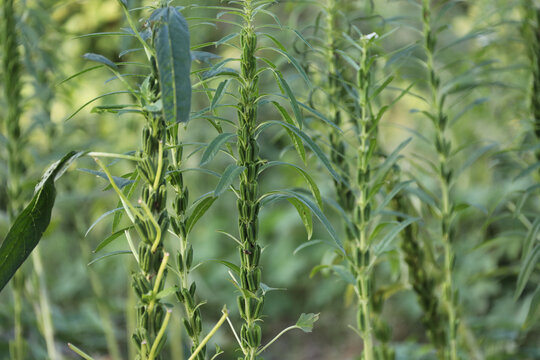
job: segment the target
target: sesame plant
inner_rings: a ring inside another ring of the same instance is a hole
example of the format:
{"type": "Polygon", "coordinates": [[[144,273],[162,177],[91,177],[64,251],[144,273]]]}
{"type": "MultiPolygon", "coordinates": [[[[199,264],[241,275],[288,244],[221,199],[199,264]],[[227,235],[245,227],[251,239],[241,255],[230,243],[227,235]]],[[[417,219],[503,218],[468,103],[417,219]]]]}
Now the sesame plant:
{"type": "MultiPolygon", "coordinates": [[[[182,158],[182,144],[178,142],[179,123],[189,120],[191,96],[190,69],[191,59],[188,25],[177,9],[162,2],[152,12],[147,21],[148,27],[143,32],[138,28],[125,3],[120,1],[132,32],[142,46],[148,59],[150,72],[138,86],[138,90],[134,90],[127,80],[123,80],[117,65],[101,55],[85,54],[87,59],[99,62],[112,71],[115,76],[122,81],[139,103],[102,109],[115,112],[123,108],[132,107],[145,118],[146,123],[142,131],[142,150],[127,158],[137,161],[137,170],[132,179],[141,187],[141,198],[135,207],[129,198],[137,187],[132,185],[123,191],[103,163],[96,156],[96,161],[118,195],[123,208],[132,223],[129,228],[117,229],[113,225],[113,234],[98,246],[99,251],[123,233],[126,237],[140,269],[132,274],[132,286],[138,298],[137,323],[133,338],[140,359],[159,359],[166,340],[166,329],[173,310],[164,305],[162,298],[174,293],[185,309],[184,325],[192,343],[191,359],[205,359],[205,343],[201,342],[200,336],[202,328],[200,305],[195,299],[196,285],[187,278],[193,264],[193,251],[187,240],[188,233],[207,208],[209,198],[201,200],[188,217],[187,213],[189,200],[187,187],[183,183],[181,168],[182,158]],[[168,270],[169,252],[165,251],[165,242],[169,228],[171,222],[172,232],[179,241],[180,249],[176,256],[176,267],[180,286],[165,288],[168,270]],[[167,183],[173,186],[175,197],[173,201],[173,217],[167,209],[167,183]],[[138,247],[134,244],[130,234],[133,227],[141,238],[138,247]]],[[[115,226],[120,222],[117,217],[115,226]]]]}
{"type": "MultiPolygon", "coordinates": [[[[459,359],[464,356],[460,347],[460,335],[469,331],[466,321],[460,318],[462,314],[459,291],[456,287],[454,277],[456,262],[457,222],[461,211],[476,205],[466,202],[458,203],[455,193],[458,177],[478,158],[493,149],[493,143],[469,152],[466,160],[460,167],[458,154],[469,148],[459,144],[459,135],[452,133],[452,127],[463,114],[483,101],[476,99],[461,112],[453,114],[450,109],[454,107],[456,95],[464,97],[473,90],[486,84],[482,78],[486,70],[486,63],[473,64],[469,67],[460,66],[456,63],[439,64],[438,59],[453,47],[478,37],[481,31],[475,29],[469,33],[443,46],[439,46],[439,38],[446,27],[434,22],[448,14],[454,4],[438,5],[426,0],[421,5],[422,33],[422,48],[425,56],[421,63],[425,70],[425,81],[428,89],[425,101],[427,105],[426,110],[420,110],[431,123],[433,127],[431,144],[437,155],[435,159],[418,155],[430,168],[429,172],[437,179],[438,186],[435,194],[426,184],[419,182],[420,188],[429,192],[431,199],[437,199],[431,206],[438,223],[439,229],[436,236],[441,240],[433,243],[442,256],[440,287],[440,299],[444,308],[446,341],[442,339],[443,333],[438,326],[429,330],[432,341],[437,349],[439,358],[459,359]],[[449,68],[458,73],[453,79],[445,80],[442,73],[449,68]],[[441,351],[442,344],[447,344],[443,355],[441,351]]],[[[474,337],[468,334],[467,349],[474,354],[476,349],[474,337]]],[[[431,309],[424,305],[425,317],[438,316],[427,312],[431,309]]],[[[432,327],[437,324],[436,319],[432,319],[432,327]]],[[[435,233],[428,236],[433,237],[435,233]]]]}
{"type": "Polygon", "coordinates": [[[305,169],[291,162],[261,160],[258,139],[266,129],[273,125],[279,125],[290,138],[300,158],[306,162],[306,146],[310,148],[335,179],[339,179],[326,156],[307,134],[302,131],[303,119],[301,107],[314,112],[310,107],[298,101],[277,65],[266,53],[276,53],[292,63],[306,83],[311,84],[301,67],[280,42],[270,31],[274,29],[284,29],[281,24],[257,24],[257,18],[277,19],[268,9],[275,1],[255,1],[247,0],[237,3],[238,7],[221,6],[208,8],[220,10],[220,17],[225,13],[241,20],[235,23],[241,30],[220,40],[220,44],[238,48],[241,58],[226,58],[217,63],[203,76],[203,80],[213,77],[226,77],[217,87],[211,98],[210,110],[212,114],[219,113],[219,107],[233,107],[238,115],[236,123],[222,116],[204,116],[220,134],[209,143],[202,157],[202,165],[209,163],[221,149],[236,161],[227,167],[223,173],[214,193],[219,194],[230,188],[237,197],[238,221],[238,238],[228,233],[226,235],[237,242],[240,256],[240,266],[225,262],[232,272],[233,281],[240,294],[237,299],[239,313],[244,322],[237,337],[242,358],[253,360],[262,358],[261,354],[285,332],[297,328],[307,332],[318,318],[317,314],[302,314],[297,324],[282,331],[265,345],[261,344],[262,338],[261,325],[266,293],[272,289],[262,282],[263,276],[260,265],[263,247],[259,238],[259,212],[262,207],[277,200],[286,199],[296,208],[309,234],[313,232],[312,212],[318,217],[340,247],[340,242],[330,224],[319,208],[322,206],[319,188],[305,169]],[[284,166],[293,168],[305,179],[310,190],[313,200],[303,193],[291,189],[273,190],[261,194],[259,174],[274,166],[284,166]],[[271,75],[281,92],[276,94],[263,92],[259,85],[264,74],[271,75]],[[283,120],[258,121],[259,107],[272,106],[283,120]],[[239,71],[224,65],[232,62],[239,62],[239,71]],[[236,132],[225,132],[222,124],[233,127],[236,132]],[[290,104],[292,115],[282,103],[283,99],[290,104]],[[236,153],[229,140],[236,137],[236,153]],[[223,103],[228,96],[235,100],[231,103],[223,103]],[[233,184],[238,176],[240,179],[238,189],[233,184]],[[231,43],[234,38],[240,38],[237,44],[231,43]]]}

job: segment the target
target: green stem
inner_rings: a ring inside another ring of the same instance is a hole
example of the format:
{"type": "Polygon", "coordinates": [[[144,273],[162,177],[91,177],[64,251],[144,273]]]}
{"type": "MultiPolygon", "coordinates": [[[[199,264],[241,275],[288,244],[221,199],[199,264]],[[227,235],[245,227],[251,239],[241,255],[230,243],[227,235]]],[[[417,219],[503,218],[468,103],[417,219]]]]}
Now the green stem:
{"type": "Polygon", "coordinates": [[[206,344],[214,335],[228,318],[228,312],[226,308],[222,309],[223,315],[212,329],[205,337],[198,346],[192,354],[188,360],[195,360],[200,351],[203,349],[206,344]]]}
{"type": "MultiPolygon", "coordinates": [[[[192,354],[199,348],[202,329],[202,318],[200,308],[200,304],[195,301],[196,282],[190,284],[189,277],[193,259],[193,248],[189,245],[188,238],[188,234],[186,230],[186,222],[188,218],[186,212],[188,208],[189,198],[189,193],[188,188],[184,185],[183,176],[181,171],[182,165],[183,148],[179,142],[179,125],[169,127],[167,135],[171,154],[171,162],[169,167],[170,173],[170,181],[175,193],[175,198],[173,201],[173,209],[177,216],[171,218],[172,229],[180,241],[177,256],[177,267],[180,280],[180,288],[176,295],[179,301],[183,304],[185,313],[184,326],[191,341],[191,348],[192,354]]],[[[205,347],[202,347],[194,359],[200,360],[204,360],[206,354],[205,347]]]]}
{"type": "Polygon", "coordinates": [[[443,303],[446,307],[448,323],[448,357],[452,360],[458,360],[457,325],[459,321],[456,307],[452,273],[454,257],[451,234],[451,210],[453,206],[450,194],[450,185],[452,181],[451,171],[448,167],[448,160],[451,153],[451,144],[446,135],[446,129],[448,122],[448,116],[444,113],[443,102],[439,97],[440,79],[435,69],[434,62],[434,54],[437,42],[436,35],[431,28],[431,13],[430,0],[423,0],[422,14],[423,22],[424,46],[427,58],[426,63],[429,76],[429,83],[431,91],[431,113],[436,131],[435,144],[439,162],[439,171],[438,175],[441,191],[441,204],[440,208],[441,224],[441,236],[444,252],[444,270],[442,294],[443,303]]]}
{"type": "Polygon", "coordinates": [[[258,243],[258,217],[260,205],[258,198],[258,173],[261,163],[259,156],[259,149],[255,134],[257,119],[257,110],[259,94],[257,60],[255,54],[257,47],[257,37],[253,22],[253,5],[251,0],[244,0],[243,5],[244,22],[240,37],[240,42],[242,53],[240,64],[241,72],[240,100],[238,104],[238,131],[237,142],[238,156],[237,165],[244,166],[246,170],[240,175],[240,196],[237,201],[239,216],[238,226],[242,245],[239,249],[240,259],[240,285],[242,289],[242,294],[237,300],[240,314],[244,321],[240,333],[241,347],[244,353],[244,360],[255,360],[261,343],[261,328],[258,324],[261,315],[264,302],[264,294],[261,290],[261,270],[259,263],[261,252],[261,248],[258,243]]]}
{"type": "Polygon", "coordinates": [[[55,344],[54,334],[54,330],[50,306],[45,277],[41,257],[40,246],[38,245],[32,253],[32,259],[36,276],[37,274],[39,297],[40,311],[38,317],[40,315],[43,334],[46,342],[47,351],[48,355],[51,360],[58,360],[62,359],[61,354],[57,352],[55,344]]]}

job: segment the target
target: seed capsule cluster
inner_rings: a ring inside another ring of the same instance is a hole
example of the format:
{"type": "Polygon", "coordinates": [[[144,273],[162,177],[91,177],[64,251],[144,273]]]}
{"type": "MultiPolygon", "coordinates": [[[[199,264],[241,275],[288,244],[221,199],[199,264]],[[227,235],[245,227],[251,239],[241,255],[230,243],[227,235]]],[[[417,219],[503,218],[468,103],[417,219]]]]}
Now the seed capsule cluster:
{"type": "Polygon", "coordinates": [[[241,263],[239,277],[242,294],[237,300],[239,311],[245,322],[242,326],[240,334],[240,339],[245,352],[245,360],[256,360],[256,352],[261,344],[261,328],[257,323],[260,319],[264,302],[264,297],[261,290],[261,270],[259,263],[261,252],[261,248],[257,242],[258,238],[258,217],[260,206],[258,199],[258,172],[262,163],[259,157],[259,149],[255,136],[255,131],[257,116],[257,101],[259,90],[258,85],[257,64],[255,54],[257,47],[257,36],[252,25],[252,6],[251,1],[245,0],[243,10],[247,20],[240,36],[240,43],[242,51],[241,62],[241,74],[240,101],[238,105],[238,119],[237,144],[238,156],[237,165],[246,167],[240,176],[239,195],[237,202],[239,217],[238,225],[240,240],[242,245],[239,249],[241,263]]]}
{"type": "MultiPolygon", "coordinates": [[[[166,139],[166,124],[162,114],[149,112],[145,114],[146,123],[142,131],[142,150],[137,153],[142,160],[138,162],[137,171],[142,180],[142,192],[140,202],[141,210],[136,215],[134,225],[141,239],[138,250],[140,271],[132,274],[132,286],[139,300],[137,311],[137,325],[133,338],[138,347],[139,353],[139,358],[144,359],[148,356],[147,352],[152,349],[155,359],[159,359],[159,354],[166,341],[166,337],[159,337],[158,334],[164,325],[165,316],[167,312],[166,308],[156,297],[158,292],[163,290],[167,274],[166,263],[168,258],[163,249],[162,241],[170,223],[166,207],[167,192],[166,188],[165,171],[167,167],[167,154],[163,145],[166,139]]],[[[141,86],[143,93],[152,94],[151,98],[144,100],[150,104],[159,98],[159,83],[156,76],[157,72],[154,66],[154,71],[141,86]]]]}
{"type": "MultiPolygon", "coordinates": [[[[189,192],[184,183],[181,168],[183,152],[183,148],[179,142],[178,138],[179,126],[175,125],[170,127],[167,134],[168,142],[171,147],[171,160],[169,166],[169,182],[174,189],[175,197],[172,203],[175,216],[171,218],[171,228],[180,240],[180,249],[176,255],[176,260],[177,268],[180,278],[180,287],[176,294],[177,299],[183,304],[186,315],[183,320],[186,331],[192,342],[191,352],[193,353],[200,343],[200,337],[202,330],[202,319],[200,309],[202,303],[198,303],[195,299],[196,285],[194,281],[190,283],[189,276],[193,263],[193,249],[188,240],[188,236],[186,228],[186,223],[187,219],[186,214],[189,202],[189,192]]],[[[206,352],[206,345],[195,357],[196,360],[204,360],[206,352]]]]}

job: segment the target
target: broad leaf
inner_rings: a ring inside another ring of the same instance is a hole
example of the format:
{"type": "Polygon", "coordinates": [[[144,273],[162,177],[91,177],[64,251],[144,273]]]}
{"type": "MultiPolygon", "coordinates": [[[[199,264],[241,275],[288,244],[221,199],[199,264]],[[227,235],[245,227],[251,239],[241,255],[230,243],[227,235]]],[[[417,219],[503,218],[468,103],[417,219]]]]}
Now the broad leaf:
{"type": "Polygon", "coordinates": [[[191,103],[191,97],[192,91],[191,87],[190,74],[192,57],[190,51],[190,37],[187,23],[181,14],[173,7],[159,8],[151,15],[150,20],[155,23],[154,34],[154,44],[156,51],[157,64],[162,95],[163,109],[163,113],[167,122],[187,122],[189,118],[191,103]]]}
{"type": "Polygon", "coordinates": [[[55,182],[65,171],[72,162],[83,154],[82,152],[71,152],[49,167],[36,187],[34,195],[30,203],[15,220],[2,244],[0,248],[0,291],[4,288],[11,278],[37,245],[49,224],[56,195],[55,182]]]}
{"type": "Polygon", "coordinates": [[[319,319],[319,314],[310,313],[308,314],[302,313],[296,324],[296,326],[300,329],[305,332],[311,332],[315,322],[319,319]]]}

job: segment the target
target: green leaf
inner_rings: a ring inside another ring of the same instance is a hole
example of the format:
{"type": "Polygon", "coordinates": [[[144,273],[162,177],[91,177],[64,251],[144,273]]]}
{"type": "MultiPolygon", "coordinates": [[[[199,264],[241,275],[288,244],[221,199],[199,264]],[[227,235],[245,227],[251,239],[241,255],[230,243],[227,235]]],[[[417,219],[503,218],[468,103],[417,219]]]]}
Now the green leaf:
{"type": "Polygon", "coordinates": [[[206,197],[197,204],[197,205],[186,222],[186,233],[190,233],[193,227],[200,218],[202,217],[215,201],[218,198],[214,197],[206,197]]]}
{"type": "Polygon", "coordinates": [[[116,71],[118,71],[119,70],[117,65],[113,62],[107,58],[105,56],[93,53],[87,53],[83,55],[83,58],[106,65],[116,71]]]}
{"type": "Polygon", "coordinates": [[[210,108],[210,110],[214,110],[215,107],[219,102],[225,92],[227,86],[230,80],[231,79],[227,79],[222,82],[218,85],[218,87],[215,92],[210,108]]]}
{"type": "Polygon", "coordinates": [[[189,119],[192,91],[190,77],[191,64],[190,41],[190,37],[187,23],[181,14],[173,7],[166,7],[155,10],[149,19],[155,22],[154,35],[154,45],[156,49],[156,57],[161,89],[161,97],[163,104],[163,111],[165,118],[168,122],[187,122],[189,119]]]}
{"type": "Polygon", "coordinates": [[[113,233],[107,237],[107,238],[100,242],[100,243],[93,252],[96,253],[100,251],[111,243],[125,233],[125,231],[132,229],[135,226],[128,226],[113,233]]]}
{"type": "Polygon", "coordinates": [[[266,198],[274,197],[278,199],[281,198],[283,199],[296,198],[309,208],[315,216],[319,219],[333,239],[339,249],[343,252],[343,247],[342,243],[334,229],[329,221],[320,209],[310,200],[305,196],[297,192],[290,190],[284,189],[270,192],[262,196],[260,200],[264,200],[266,198]]]}
{"type": "Polygon", "coordinates": [[[178,291],[178,287],[176,285],[167,288],[157,293],[155,298],[159,300],[173,294],[177,291],[178,291]]]}
{"type": "Polygon", "coordinates": [[[301,129],[303,125],[303,116],[297,100],[293,92],[289,86],[287,82],[281,75],[276,73],[276,77],[279,83],[281,88],[286,92],[287,97],[290,102],[297,121],[298,127],[301,129]]]}
{"type": "Polygon", "coordinates": [[[209,261],[216,262],[226,266],[228,268],[238,275],[240,274],[240,268],[236,265],[228,261],[217,259],[211,259],[207,261],[209,261]]]}
{"type": "Polygon", "coordinates": [[[391,243],[402,230],[414,222],[418,221],[420,218],[408,218],[392,228],[388,233],[386,233],[382,240],[379,241],[374,247],[374,251],[377,256],[381,255],[383,253],[387,250],[391,243]]]}
{"type": "Polygon", "coordinates": [[[236,178],[238,176],[245,170],[245,166],[239,166],[235,164],[230,164],[225,170],[221,177],[219,182],[214,191],[214,197],[218,197],[220,195],[225,191],[226,191],[236,178]]]}
{"type": "Polygon", "coordinates": [[[296,209],[306,229],[308,237],[310,241],[313,234],[313,226],[312,215],[309,207],[297,199],[295,198],[289,198],[288,200],[296,209]]]}
{"type": "Polygon", "coordinates": [[[119,207],[114,209],[113,209],[106,212],[99,216],[97,220],[93,222],[89,228],[87,230],[85,234],[85,237],[87,237],[91,230],[100,222],[107,216],[120,211],[124,209],[123,207],[119,207]]]}
{"type": "Polygon", "coordinates": [[[302,313],[296,324],[297,327],[303,331],[308,333],[311,332],[315,322],[319,319],[319,314],[309,313],[308,314],[302,313]]]}
{"type": "Polygon", "coordinates": [[[108,253],[105,254],[94,259],[89,263],[88,262],[87,266],[90,266],[97,262],[102,260],[106,258],[118,255],[127,254],[132,254],[132,251],[128,250],[122,250],[120,251],[115,251],[108,253]]]}
{"type": "MultiPolygon", "coordinates": [[[[126,186],[130,184],[134,183],[134,180],[128,179],[121,177],[119,177],[113,176],[113,178],[118,187],[121,189],[126,186]]],[[[84,172],[92,174],[102,178],[108,181],[108,179],[107,175],[103,172],[93,170],[84,168],[80,168],[77,170],[84,172]]]]}
{"type": "Polygon", "coordinates": [[[522,253],[521,257],[523,260],[525,259],[527,254],[530,254],[535,243],[538,238],[538,236],[540,233],[540,217],[539,217],[535,219],[535,220],[528,231],[524,241],[523,242],[522,253]]]}
{"type": "Polygon", "coordinates": [[[515,294],[515,299],[519,298],[523,291],[529,279],[532,272],[537,265],[540,258],[540,244],[537,244],[530,253],[528,253],[521,267],[518,277],[517,282],[517,286],[515,294]]]}
{"type": "MultiPolygon", "coordinates": [[[[306,155],[304,146],[302,140],[290,130],[286,129],[287,133],[291,139],[298,154],[304,163],[306,163],[306,155]]],[[[290,124],[295,124],[285,108],[275,101],[272,101],[272,103],[278,110],[282,116],[283,120],[290,124]]]]}
{"type": "Polygon", "coordinates": [[[335,180],[341,182],[342,180],[341,176],[334,170],[331,163],[328,159],[324,153],[319,147],[309,136],[299,129],[293,125],[282,121],[270,120],[259,125],[258,129],[262,127],[266,124],[277,124],[283,127],[292,131],[296,135],[302,139],[321,161],[331,174],[335,180]]]}
{"type": "Polygon", "coordinates": [[[316,201],[318,206],[322,209],[323,207],[322,197],[321,196],[320,191],[316,183],[313,179],[309,174],[309,173],[300,167],[294,164],[285,162],[277,161],[270,161],[263,166],[260,170],[261,172],[273,166],[287,166],[291,167],[297,171],[303,176],[307,183],[310,189],[312,194],[316,201]]]}
{"type": "Polygon", "coordinates": [[[537,314],[538,310],[540,307],[540,283],[533,294],[529,307],[528,313],[526,317],[526,320],[524,324],[524,328],[527,329],[531,327],[532,325],[536,323],[537,314]]]}
{"type": "Polygon", "coordinates": [[[70,152],[61,159],[50,166],[45,173],[36,187],[34,195],[30,203],[26,207],[17,217],[14,221],[9,231],[0,248],[0,291],[4,288],[11,278],[37,245],[48,226],[50,221],[56,195],[55,182],[66,170],[69,165],[76,159],[84,154],[83,152],[70,152]]]}
{"type": "Polygon", "coordinates": [[[219,151],[221,149],[222,145],[226,143],[230,139],[237,135],[234,133],[221,133],[215,138],[210,143],[203,154],[200,165],[204,165],[211,161],[219,151]]]}
{"type": "Polygon", "coordinates": [[[111,92],[97,96],[93,98],[81,106],[74,112],[68,117],[63,121],[67,122],[74,117],[87,106],[101,98],[113,95],[122,94],[131,94],[131,92],[129,91],[113,91],[115,92],[111,92]]]}
{"type": "Polygon", "coordinates": [[[412,138],[408,138],[397,146],[397,147],[385,160],[377,169],[373,178],[375,179],[374,182],[376,184],[381,182],[387,174],[388,172],[398,160],[400,155],[400,152],[411,142],[412,138]]]}
{"type": "Polygon", "coordinates": [[[514,181],[516,181],[522,178],[526,177],[534,172],[535,170],[540,169],[540,161],[537,162],[532,164],[519,173],[515,178],[514,181]]]}

